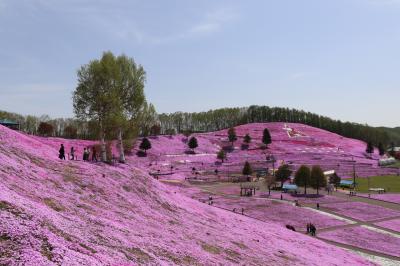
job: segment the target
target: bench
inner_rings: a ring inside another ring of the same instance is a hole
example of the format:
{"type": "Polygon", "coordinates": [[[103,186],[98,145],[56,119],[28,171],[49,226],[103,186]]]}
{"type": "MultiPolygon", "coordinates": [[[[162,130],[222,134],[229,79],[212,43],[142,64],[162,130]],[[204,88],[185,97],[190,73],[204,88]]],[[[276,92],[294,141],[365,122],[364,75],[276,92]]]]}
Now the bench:
{"type": "Polygon", "coordinates": [[[378,192],[378,194],[385,193],[386,193],[386,190],[383,188],[370,188],[369,191],[374,192],[378,192]]]}

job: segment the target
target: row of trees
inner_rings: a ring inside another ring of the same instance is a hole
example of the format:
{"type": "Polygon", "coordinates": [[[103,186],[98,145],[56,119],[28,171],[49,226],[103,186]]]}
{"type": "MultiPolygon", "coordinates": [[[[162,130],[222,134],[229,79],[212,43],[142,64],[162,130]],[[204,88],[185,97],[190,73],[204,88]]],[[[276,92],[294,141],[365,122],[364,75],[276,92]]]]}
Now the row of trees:
{"type": "MultiPolygon", "coordinates": [[[[20,123],[20,127],[21,131],[34,135],[53,137],[58,137],[72,139],[83,139],[94,140],[98,139],[98,131],[97,129],[98,125],[96,121],[82,120],[75,118],[52,118],[47,115],[36,116],[30,115],[26,115],[26,116],[15,113],[3,111],[0,111],[0,120],[6,119],[20,123]]],[[[152,104],[145,103],[137,120],[137,126],[135,129],[138,135],[144,136],[151,135],[158,135],[160,132],[160,128],[157,121],[157,114],[155,108],[152,104]]]]}
{"type": "MultiPolygon", "coordinates": [[[[327,181],[323,171],[320,166],[314,166],[310,169],[308,166],[302,165],[295,173],[294,183],[299,186],[304,187],[304,194],[307,194],[307,187],[311,187],[317,190],[317,194],[319,193],[319,189],[327,186],[327,181]]],[[[268,179],[268,189],[276,181],[280,181],[282,190],[283,184],[291,177],[292,172],[287,164],[283,164],[285,165],[281,165],[275,174],[274,179],[268,179]]],[[[242,170],[242,174],[247,176],[249,182],[249,177],[253,172],[250,162],[246,161],[242,170]]],[[[337,184],[341,182],[336,179],[331,179],[329,182],[337,184]]]]}
{"type": "MultiPolygon", "coordinates": [[[[167,134],[172,135],[177,133],[194,132],[204,132],[215,131],[243,124],[255,122],[285,122],[302,123],[327,130],[342,135],[346,137],[358,139],[367,142],[371,142],[373,146],[382,146],[384,150],[389,144],[400,145],[400,138],[396,135],[388,135],[387,131],[383,128],[375,128],[355,123],[343,122],[300,110],[276,107],[272,108],[265,106],[253,106],[241,108],[225,108],[196,113],[188,113],[178,112],[170,114],[157,114],[153,105],[149,104],[144,100],[139,112],[135,112],[136,127],[137,134],[144,136],[150,135],[167,134]]],[[[21,123],[21,130],[31,134],[39,134],[38,129],[40,122],[45,122],[51,124],[54,129],[52,135],[60,137],[71,137],[70,131],[76,131],[76,137],[84,139],[96,139],[98,136],[98,121],[91,119],[75,119],[65,118],[51,119],[46,114],[40,117],[30,116],[23,116],[18,114],[0,111],[0,119],[9,119],[21,123]]],[[[85,73],[81,70],[80,76],[85,73]]],[[[75,133],[71,135],[75,138],[75,133]]]]}
{"type": "Polygon", "coordinates": [[[178,112],[170,114],[161,114],[157,116],[160,124],[162,134],[181,133],[188,130],[194,132],[204,132],[217,131],[225,128],[229,128],[248,123],[263,122],[282,122],[301,123],[330,131],[346,137],[358,139],[366,142],[370,141],[376,146],[380,143],[385,146],[389,145],[391,141],[400,144],[400,138],[391,139],[386,131],[380,128],[375,128],[365,125],[347,122],[343,122],[308,112],[300,110],[285,108],[262,106],[252,106],[240,108],[222,108],[205,112],[191,113],[178,112]]]}

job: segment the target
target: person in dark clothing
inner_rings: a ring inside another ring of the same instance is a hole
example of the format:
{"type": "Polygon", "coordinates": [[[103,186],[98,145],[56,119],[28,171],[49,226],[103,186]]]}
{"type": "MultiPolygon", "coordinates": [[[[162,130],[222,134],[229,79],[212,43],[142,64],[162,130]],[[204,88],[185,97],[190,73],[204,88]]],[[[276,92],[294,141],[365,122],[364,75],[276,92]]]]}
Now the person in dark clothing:
{"type": "Polygon", "coordinates": [[[310,228],[311,236],[316,236],[316,227],[312,224],[310,224],[310,228]]]}
{"type": "Polygon", "coordinates": [[[59,150],[59,158],[65,160],[65,151],[64,146],[62,143],[61,146],[59,150]]]}
{"type": "Polygon", "coordinates": [[[310,229],[310,223],[307,223],[307,234],[309,234],[311,230],[310,229]]]}
{"type": "Polygon", "coordinates": [[[92,150],[92,161],[97,161],[95,162],[99,161],[97,159],[96,149],[93,145],[92,150]]]}
{"type": "Polygon", "coordinates": [[[295,228],[294,227],[290,225],[286,225],[286,228],[295,232],[296,232],[295,228]]]}
{"type": "Polygon", "coordinates": [[[75,152],[74,147],[71,147],[70,152],[70,160],[74,160],[75,158],[75,152]]]}
{"type": "Polygon", "coordinates": [[[83,156],[83,160],[85,161],[89,161],[89,148],[84,148],[83,156]]]}

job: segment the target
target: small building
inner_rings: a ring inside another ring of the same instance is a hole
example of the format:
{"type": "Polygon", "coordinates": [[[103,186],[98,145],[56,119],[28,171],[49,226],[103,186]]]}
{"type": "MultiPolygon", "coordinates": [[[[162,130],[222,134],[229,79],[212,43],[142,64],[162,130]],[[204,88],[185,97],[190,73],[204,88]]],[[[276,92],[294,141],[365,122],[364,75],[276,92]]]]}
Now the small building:
{"type": "Polygon", "coordinates": [[[11,129],[16,130],[20,130],[20,123],[5,119],[4,120],[0,120],[0,125],[2,125],[11,129]]]}
{"type": "Polygon", "coordinates": [[[354,182],[351,180],[341,180],[340,183],[340,187],[354,188],[354,182]]]}
{"type": "Polygon", "coordinates": [[[393,148],[394,149],[390,148],[386,151],[391,152],[393,152],[391,151],[398,153],[396,152],[400,152],[400,147],[395,147],[393,148]]]}
{"type": "Polygon", "coordinates": [[[387,158],[385,158],[379,159],[379,163],[378,161],[379,166],[386,166],[394,164],[396,164],[396,162],[397,162],[395,158],[391,157],[387,158]]]}
{"type": "Polygon", "coordinates": [[[240,196],[251,196],[255,195],[257,189],[258,191],[259,189],[259,184],[257,183],[251,182],[247,182],[245,183],[241,183],[240,186],[240,196]]]}
{"type": "Polygon", "coordinates": [[[282,190],[282,191],[286,193],[288,192],[293,193],[297,193],[298,187],[297,185],[293,184],[287,184],[287,183],[283,185],[282,190]]]}

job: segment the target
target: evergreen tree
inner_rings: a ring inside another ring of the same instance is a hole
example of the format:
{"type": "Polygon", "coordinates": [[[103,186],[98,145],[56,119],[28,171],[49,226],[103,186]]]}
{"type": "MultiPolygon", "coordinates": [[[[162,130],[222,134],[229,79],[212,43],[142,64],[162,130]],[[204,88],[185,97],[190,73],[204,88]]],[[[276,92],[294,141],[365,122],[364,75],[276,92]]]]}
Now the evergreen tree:
{"type": "Polygon", "coordinates": [[[385,154],[385,148],[381,142],[378,144],[379,155],[382,156],[385,154]]]}
{"type": "Polygon", "coordinates": [[[188,147],[193,151],[194,149],[198,147],[198,142],[196,138],[195,137],[191,137],[188,143],[188,147]]]}
{"type": "Polygon", "coordinates": [[[235,129],[232,127],[233,128],[229,128],[228,133],[228,138],[229,142],[231,142],[232,147],[234,143],[237,139],[237,137],[235,129]]]}
{"type": "Polygon", "coordinates": [[[143,138],[141,143],[139,147],[142,150],[144,150],[146,155],[147,155],[147,150],[151,149],[152,145],[151,147],[151,143],[148,138],[143,138]]]}
{"type": "Polygon", "coordinates": [[[390,147],[390,153],[389,151],[390,156],[394,157],[395,155],[395,143],[393,142],[391,142],[390,147]]]}
{"type": "Polygon", "coordinates": [[[334,185],[336,188],[340,185],[341,179],[335,172],[331,177],[330,175],[329,182],[329,183],[334,185]]]}
{"type": "Polygon", "coordinates": [[[310,185],[311,177],[311,172],[308,166],[302,165],[297,171],[295,175],[295,179],[294,181],[296,185],[300,186],[304,186],[304,193],[306,196],[307,192],[307,186],[310,185]]]}
{"type": "Polygon", "coordinates": [[[278,169],[275,174],[276,178],[280,183],[281,181],[281,190],[282,188],[284,183],[288,180],[292,173],[292,171],[290,169],[289,165],[285,164],[282,164],[278,169]]]}
{"type": "Polygon", "coordinates": [[[326,178],[320,166],[313,166],[311,170],[311,182],[310,184],[312,188],[317,189],[317,194],[319,194],[319,188],[327,186],[326,185],[326,178]]]}
{"type": "Polygon", "coordinates": [[[248,182],[249,180],[250,182],[249,177],[253,172],[253,171],[249,162],[247,161],[246,161],[243,168],[242,173],[242,174],[247,176],[248,180],[248,182]]]}
{"type": "Polygon", "coordinates": [[[250,144],[251,143],[251,139],[252,140],[250,135],[248,134],[246,134],[243,141],[245,142],[243,143],[250,144]]]}
{"type": "Polygon", "coordinates": [[[262,142],[266,145],[268,146],[268,145],[272,143],[272,141],[270,133],[268,129],[269,128],[265,128],[263,132],[262,142]]]}
{"type": "Polygon", "coordinates": [[[373,145],[371,141],[368,141],[366,151],[366,153],[370,154],[374,153],[374,149],[373,145]]]}
{"type": "Polygon", "coordinates": [[[226,154],[224,150],[222,148],[217,154],[217,158],[223,163],[226,158],[226,154]]]}

